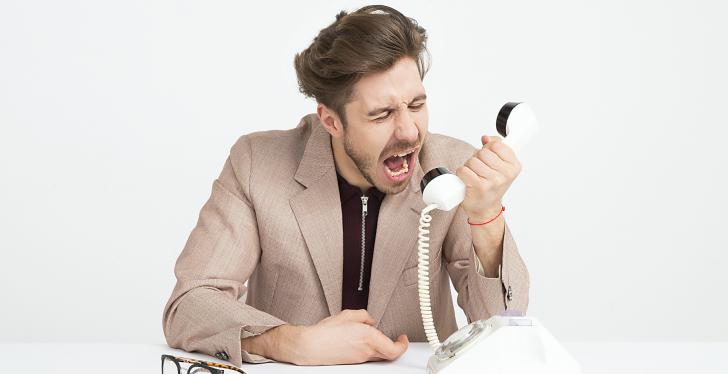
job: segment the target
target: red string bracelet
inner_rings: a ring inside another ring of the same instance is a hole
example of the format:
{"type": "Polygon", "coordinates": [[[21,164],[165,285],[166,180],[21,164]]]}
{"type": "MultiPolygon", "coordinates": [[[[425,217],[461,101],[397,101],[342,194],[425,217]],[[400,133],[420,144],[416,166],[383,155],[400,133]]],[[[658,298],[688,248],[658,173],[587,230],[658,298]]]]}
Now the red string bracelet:
{"type": "Polygon", "coordinates": [[[485,222],[481,223],[472,223],[469,221],[469,217],[467,220],[468,224],[472,225],[473,226],[478,226],[487,224],[497,219],[502,213],[505,209],[505,208],[502,204],[502,208],[498,214],[493,218],[485,222]]]}

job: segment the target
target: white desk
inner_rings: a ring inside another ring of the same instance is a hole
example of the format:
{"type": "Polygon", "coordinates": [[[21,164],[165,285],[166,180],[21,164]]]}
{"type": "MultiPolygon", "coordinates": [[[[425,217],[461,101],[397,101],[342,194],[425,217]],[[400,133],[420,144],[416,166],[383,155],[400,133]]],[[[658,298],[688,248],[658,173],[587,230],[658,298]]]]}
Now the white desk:
{"type": "MultiPolygon", "coordinates": [[[[115,374],[144,373],[157,374],[161,372],[160,355],[164,353],[221,362],[213,357],[171,349],[162,344],[60,343],[0,343],[0,371],[4,373],[37,373],[41,374],[60,373],[84,374],[89,373],[111,373],[115,374]]],[[[643,373],[678,374],[696,373],[709,374],[728,374],[728,342],[688,342],[670,343],[664,342],[642,343],[614,342],[564,342],[565,346],[581,364],[584,374],[608,373],[613,374],[643,373]]],[[[424,373],[424,366],[430,354],[429,347],[424,343],[413,343],[402,357],[394,362],[380,362],[346,366],[302,367],[274,363],[253,365],[247,364],[242,367],[249,374],[282,373],[387,373],[424,373]]]]}

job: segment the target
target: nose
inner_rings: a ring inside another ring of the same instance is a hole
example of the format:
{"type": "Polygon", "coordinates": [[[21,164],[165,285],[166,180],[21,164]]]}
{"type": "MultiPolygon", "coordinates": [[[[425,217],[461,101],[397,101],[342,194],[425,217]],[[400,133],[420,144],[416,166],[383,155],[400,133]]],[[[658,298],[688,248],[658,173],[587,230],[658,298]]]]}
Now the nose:
{"type": "Polygon", "coordinates": [[[418,129],[415,122],[410,113],[408,107],[405,103],[402,103],[403,108],[399,110],[395,120],[396,127],[395,132],[395,138],[400,141],[412,144],[417,142],[419,130],[418,129]]]}

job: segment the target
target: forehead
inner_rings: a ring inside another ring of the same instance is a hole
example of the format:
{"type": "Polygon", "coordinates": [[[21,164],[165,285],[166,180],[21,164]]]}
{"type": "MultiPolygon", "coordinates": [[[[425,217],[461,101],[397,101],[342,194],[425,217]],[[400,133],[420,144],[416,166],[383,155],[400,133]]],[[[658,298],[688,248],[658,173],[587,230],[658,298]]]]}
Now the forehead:
{"type": "Polygon", "coordinates": [[[402,102],[409,102],[415,97],[425,93],[424,88],[416,62],[410,58],[403,58],[396,63],[389,70],[379,73],[371,74],[360,79],[353,87],[353,97],[350,103],[362,110],[369,110],[380,106],[395,105],[402,102]]]}

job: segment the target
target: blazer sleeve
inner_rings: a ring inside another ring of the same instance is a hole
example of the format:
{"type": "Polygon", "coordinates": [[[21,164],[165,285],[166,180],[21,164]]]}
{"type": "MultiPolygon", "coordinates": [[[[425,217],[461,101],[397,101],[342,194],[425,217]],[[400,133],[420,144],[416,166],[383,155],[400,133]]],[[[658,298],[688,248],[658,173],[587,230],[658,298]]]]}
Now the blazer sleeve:
{"type": "Polygon", "coordinates": [[[246,290],[244,285],[257,265],[261,254],[255,212],[249,198],[249,182],[251,159],[250,140],[243,135],[232,148],[219,177],[213,182],[211,195],[202,208],[196,225],[192,231],[176,263],[174,271],[177,282],[163,312],[163,328],[165,337],[170,347],[199,352],[227,360],[238,366],[242,365],[242,361],[253,362],[270,361],[260,356],[251,354],[241,350],[241,339],[260,334],[285,322],[280,319],[252,307],[239,300],[246,290]]]}
{"type": "Polygon", "coordinates": [[[464,311],[469,322],[488,318],[506,311],[517,311],[526,314],[529,298],[529,275],[525,264],[520,255],[507,223],[505,225],[503,241],[503,254],[499,278],[486,277],[477,271],[478,260],[475,254],[470,230],[465,213],[459,208],[450,226],[443,242],[443,252],[447,270],[458,293],[457,300],[458,304],[464,311]]]}

